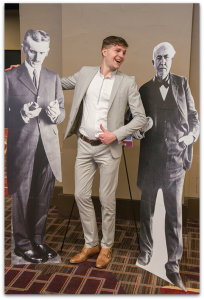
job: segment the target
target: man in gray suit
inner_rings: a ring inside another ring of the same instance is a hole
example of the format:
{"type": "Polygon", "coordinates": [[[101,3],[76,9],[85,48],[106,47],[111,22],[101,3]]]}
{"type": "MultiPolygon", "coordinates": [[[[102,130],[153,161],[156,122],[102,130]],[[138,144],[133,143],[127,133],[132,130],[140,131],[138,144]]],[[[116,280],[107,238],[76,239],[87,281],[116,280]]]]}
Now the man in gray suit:
{"type": "Polygon", "coordinates": [[[75,89],[73,101],[67,128],[65,134],[65,138],[69,137],[73,134],[77,134],[78,138],[78,147],[75,168],[75,197],[79,210],[85,238],[85,244],[82,252],[78,254],[69,261],[72,263],[79,263],[86,260],[89,257],[100,252],[95,267],[102,268],[108,265],[111,260],[111,249],[114,243],[115,223],[115,212],[116,208],[115,193],[117,187],[119,166],[122,150],[122,141],[137,129],[141,129],[146,123],[146,118],[143,106],[134,80],[130,77],[122,73],[118,70],[125,59],[127,43],[124,39],[120,37],[111,36],[103,39],[102,50],[103,61],[101,67],[84,67],[77,73],[70,77],[64,77],[61,81],[64,90],[71,89],[75,89]],[[95,213],[91,197],[93,178],[98,166],[100,170],[100,181],[99,196],[102,208],[102,230],[103,236],[100,250],[95,213]],[[133,117],[132,121],[128,125],[124,125],[125,114],[127,105],[130,107],[133,117]]]}
{"type": "Polygon", "coordinates": [[[12,197],[12,215],[13,233],[15,244],[14,253],[29,262],[36,263],[44,262],[51,258],[57,257],[57,253],[50,248],[46,243],[46,220],[55,181],[55,177],[61,182],[61,163],[57,124],[61,123],[64,119],[65,115],[63,94],[59,77],[56,73],[42,67],[42,64],[49,51],[50,37],[46,32],[39,30],[28,30],[25,35],[24,40],[22,45],[22,49],[26,55],[26,59],[24,63],[12,70],[5,72],[5,127],[8,128],[7,169],[8,192],[12,197]]]}
{"type": "Polygon", "coordinates": [[[170,73],[170,70],[175,51],[171,44],[165,42],[158,45],[154,48],[152,62],[156,72],[156,76],[151,80],[143,85],[139,90],[148,119],[153,123],[149,127],[150,129],[145,133],[145,137],[137,132],[137,138],[141,139],[140,154],[137,185],[142,192],[141,201],[140,234],[140,248],[141,252],[138,258],[139,265],[148,265],[152,256],[153,245],[152,230],[154,213],[157,193],[160,187],[163,192],[164,203],[166,211],[165,222],[165,231],[168,256],[168,260],[165,265],[167,278],[175,285],[186,291],[179,274],[179,265],[182,255],[182,195],[185,171],[191,167],[193,155],[193,145],[199,137],[199,125],[198,116],[188,83],[186,78],[170,73]]]}

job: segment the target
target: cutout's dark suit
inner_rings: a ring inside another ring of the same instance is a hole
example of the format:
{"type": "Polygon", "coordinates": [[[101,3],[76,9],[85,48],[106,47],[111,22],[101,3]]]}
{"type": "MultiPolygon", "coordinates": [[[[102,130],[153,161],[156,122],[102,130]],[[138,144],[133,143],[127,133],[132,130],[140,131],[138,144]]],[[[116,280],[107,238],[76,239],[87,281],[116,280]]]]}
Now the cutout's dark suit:
{"type": "Polygon", "coordinates": [[[194,137],[194,143],[199,135],[199,124],[197,111],[196,111],[193,98],[186,78],[170,73],[170,86],[165,101],[163,101],[159,88],[154,78],[142,86],[139,90],[145,110],[147,116],[151,117],[153,121],[153,127],[145,133],[145,138],[141,139],[140,154],[137,185],[142,192],[141,203],[140,242],[141,252],[147,252],[151,257],[153,248],[152,229],[152,224],[157,193],[159,188],[163,189],[164,203],[166,211],[165,224],[165,229],[168,257],[168,261],[165,266],[167,274],[179,272],[179,263],[181,259],[183,247],[182,244],[182,193],[185,174],[185,170],[190,168],[192,162],[193,146],[192,144],[185,148],[182,143],[177,142],[182,136],[187,135],[191,132],[194,137]]]}
{"type": "Polygon", "coordinates": [[[8,129],[7,152],[7,170],[8,192],[12,197],[12,218],[15,246],[25,251],[33,249],[32,242],[34,241],[39,244],[45,244],[45,231],[47,215],[54,185],[55,177],[58,181],[62,181],[61,172],[61,163],[59,142],[57,124],[61,123],[65,118],[64,99],[59,76],[55,73],[47,69],[42,67],[40,75],[38,92],[35,87],[24,63],[10,71],[5,72],[5,125],[8,129]],[[23,120],[20,111],[24,104],[31,102],[37,102],[42,109],[38,117],[33,118],[26,124],[23,120]],[[59,100],[60,114],[53,124],[44,109],[55,99],[59,100]]]}

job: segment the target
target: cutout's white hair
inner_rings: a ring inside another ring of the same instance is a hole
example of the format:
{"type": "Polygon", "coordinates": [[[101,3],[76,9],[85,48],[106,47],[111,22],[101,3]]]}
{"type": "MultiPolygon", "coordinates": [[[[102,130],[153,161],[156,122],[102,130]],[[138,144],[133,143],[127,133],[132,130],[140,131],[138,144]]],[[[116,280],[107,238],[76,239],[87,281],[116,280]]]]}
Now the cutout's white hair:
{"type": "Polygon", "coordinates": [[[169,49],[172,56],[171,58],[173,58],[176,53],[175,49],[174,48],[170,43],[166,42],[163,42],[159,44],[154,48],[153,53],[153,61],[154,59],[154,55],[157,50],[162,47],[168,48],[169,49]]]}

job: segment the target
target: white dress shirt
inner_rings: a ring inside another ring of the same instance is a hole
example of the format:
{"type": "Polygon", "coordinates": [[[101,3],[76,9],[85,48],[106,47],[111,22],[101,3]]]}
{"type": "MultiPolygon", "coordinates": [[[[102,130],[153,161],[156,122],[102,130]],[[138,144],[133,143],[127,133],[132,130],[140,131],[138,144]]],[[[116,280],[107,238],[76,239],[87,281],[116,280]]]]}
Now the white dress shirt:
{"type": "Polygon", "coordinates": [[[100,68],[96,74],[90,84],[84,97],[83,102],[83,109],[82,120],[81,125],[79,129],[79,132],[86,137],[91,140],[95,140],[99,138],[99,134],[103,134],[103,132],[100,128],[100,123],[107,130],[107,117],[110,97],[116,74],[117,70],[113,72],[105,78],[101,73],[100,68]]]}
{"type": "MultiPolygon", "coordinates": [[[[165,101],[169,88],[168,86],[167,88],[163,85],[159,88],[160,90],[160,92],[163,100],[165,101]]],[[[168,84],[170,84],[170,79],[168,74],[168,80],[167,78],[168,84]]]]}
{"type": "MultiPolygon", "coordinates": [[[[39,83],[41,68],[41,64],[38,68],[34,68],[28,64],[28,63],[25,59],[25,65],[28,70],[30,76],[33,83],[33,75],[34,69],[36,70],[36,74],[37,88],[39,87],[39,83]]],[[[23,120],[25,123],[29,123],[30,119],[26,114],[25,109],[24,111],[24,106],[20,111],[21,116],[23,120]]]]}
{"type": "Polygon", "coordinates": [[[36,73],[37,84],[37,88],[39,87],[39,83],[41,68],[41,64],[39,67],[33,68],[25,59],[25,65],[28,70],[30,76],[33,82],[33,72],[35,68],[37,75],[36,73]]]}

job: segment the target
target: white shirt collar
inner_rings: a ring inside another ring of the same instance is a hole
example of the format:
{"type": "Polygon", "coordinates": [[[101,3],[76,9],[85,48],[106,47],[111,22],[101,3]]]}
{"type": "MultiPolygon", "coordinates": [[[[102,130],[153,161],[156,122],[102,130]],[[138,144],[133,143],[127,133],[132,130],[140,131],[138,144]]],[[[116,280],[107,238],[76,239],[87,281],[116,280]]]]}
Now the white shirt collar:
{"type": "MultiPolygon", "coordinates": [[[[116,69],[108,76],[104,78],[110,78],[116,75],[118,70],[119,69],[116,69]]],[[[99,75],[103,76],[103,77],[105,76],[101,74],[101,66],[100,66],[98,71],[99,75]]]]}
{"type": "Polygon", "coordinates": [[[34,68],[29,64],[28,63],[25,59],[25,65],[28,70],[30,75],[33,74],[34,69],[36,69],[38,77],[40,74],[42,65],[41,65],[38,67],[34,68]]]}
{"type": "MultiPolygon", "coordinates": [[[[168,75],[166,77],[166,82],[167,80],[170,85],[170,73],[168,73],[168,75]]],[[[154,80],[156,80],[158,76],[157,77],[157,73],[154,77],[154,80]]]]}

